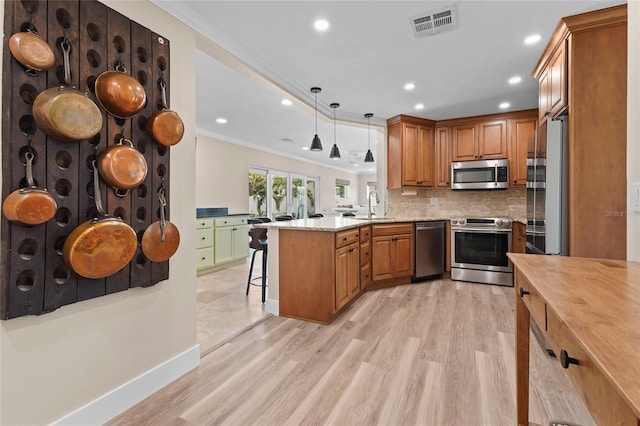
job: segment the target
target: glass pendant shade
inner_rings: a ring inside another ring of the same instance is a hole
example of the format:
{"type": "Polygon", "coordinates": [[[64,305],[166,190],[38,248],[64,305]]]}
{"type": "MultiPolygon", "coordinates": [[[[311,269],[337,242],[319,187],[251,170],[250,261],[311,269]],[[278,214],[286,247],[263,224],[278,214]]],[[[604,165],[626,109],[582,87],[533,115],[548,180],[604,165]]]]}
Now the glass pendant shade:
{"type": "Polygon", "coordinates": [[[370,149],[369,149],[366,154],[365,157],[364,162],[374,162],[374,158],[372,153],[370,149]]]}
{"type": "Polygon", "coordinates": [[[338,146],[335,144],[334,144],[331,150],[330,154],[330,158],[340,158],[340,154],[338,146]]]}
{"type": "Polygon", "coordinates": [[[321,90],[321,88],[317,87],[313,87],[309,90],[315,95],[315,133],[310,149],[312,151],[321,151],[323,150],[321,142],[319,137],[317,133],[317,95],[321,90]]]}

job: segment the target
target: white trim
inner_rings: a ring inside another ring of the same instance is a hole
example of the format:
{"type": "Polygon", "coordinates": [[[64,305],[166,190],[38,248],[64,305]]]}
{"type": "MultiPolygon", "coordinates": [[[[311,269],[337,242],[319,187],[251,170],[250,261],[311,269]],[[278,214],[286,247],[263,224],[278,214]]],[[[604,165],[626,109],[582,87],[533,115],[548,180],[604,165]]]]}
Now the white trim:
{"type": "Polygon", "coordinates": [[[266,299],[264,307],[266,312],[272,314],[276,316],[279,316],[279,300],[270,299],[266,299]]]}
{"type": "Polygon", "coordinates": [[[190,348],[113,390],[94,400],[52,423],[53,426],[72,425],[100,425],[115,417],[160,389],[196,367],[200,365],[200,345],[195,345],[190,348]]]}

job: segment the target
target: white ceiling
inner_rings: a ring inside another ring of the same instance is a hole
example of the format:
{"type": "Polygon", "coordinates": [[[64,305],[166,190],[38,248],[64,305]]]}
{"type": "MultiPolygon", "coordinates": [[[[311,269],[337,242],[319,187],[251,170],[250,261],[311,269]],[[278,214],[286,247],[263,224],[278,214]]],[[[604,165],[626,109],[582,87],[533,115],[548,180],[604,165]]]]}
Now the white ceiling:
{"type": "Polygon", "coordinates": [[[531,72],[561,17],[620,4],[624,1],[326,1],[244,1],[152,0],[158,5],[201,33],[196,60],[196,124],[198,133],[358,173],[371,172],[371,164],[363,163],[369,137],[364,113],[373,113],[370,141],[375,154],[375,143],[383,143],[385,120],[400,113],[437,120],[501,112],[498,103],[510,102],[509,111],[537,108],[537,83],[531,76],[531,72]],[[453,31],[416,39],[411,30],[409,17],[455,4],[459,27],[453,31]],[[315,129],[313,85],[323,89],[318,95],[318,132],[324,148],[322,152],[303,151],[311,144],[315,129]],[[342,156],[339,161],[328,159],[334,139],[333,111],[328,105],[338,102],[336,137],[342,156]],[[317,33],[312,24],[318,18],[328,19],[329,31],[317,33]],[[536,32],[543,39],[535,45],[525,47],[524,38],[536,32]],[[522,83],[513,87],[507,80],[516,75],[522,76],[522,83]],[[415,90],[408,92],[403,89],[405,82],[415,82],[415,90]],[[283,106],[280,102],[284,97],[292,101],[292,106],[283,106]],[[219,116],[229,120],[224,126],[215,122],[219,116]],[[424,103],[423,111],[414,110],[415,103],[424,103]]]}

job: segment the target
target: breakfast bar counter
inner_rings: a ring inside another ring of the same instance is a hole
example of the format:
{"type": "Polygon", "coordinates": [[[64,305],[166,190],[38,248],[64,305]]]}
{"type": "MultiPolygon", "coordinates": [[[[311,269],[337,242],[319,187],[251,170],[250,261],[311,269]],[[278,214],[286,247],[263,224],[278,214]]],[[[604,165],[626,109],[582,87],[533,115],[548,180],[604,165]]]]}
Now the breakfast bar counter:
{"type": "Polygon", "coordinates": [[[514,265],[516,309],[516,384],[518,425],[528,425],[529,383],[529,328],[531,318],[538,325],[597,423],[604,425],[639,425],[640,414],[640,263],[616,260],[522,254],[508,254],[514,265]]]}

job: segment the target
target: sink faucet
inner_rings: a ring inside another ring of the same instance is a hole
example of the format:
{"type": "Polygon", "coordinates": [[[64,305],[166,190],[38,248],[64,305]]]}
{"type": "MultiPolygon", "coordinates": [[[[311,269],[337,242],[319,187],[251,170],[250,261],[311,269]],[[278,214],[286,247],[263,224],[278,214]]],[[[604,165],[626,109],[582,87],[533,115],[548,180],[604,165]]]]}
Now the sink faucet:
{"type": "Polygon", "coordinates": [[[377,202],[378,204],[380,201],[377,192],[373,190],[369,192],[368,197],[368,218],[371,219],[373,215],[374,217],[376,213],[377,202]],[[376,205],[372,206],[372,195],[375,196],[375,201],[376,205]]]}

